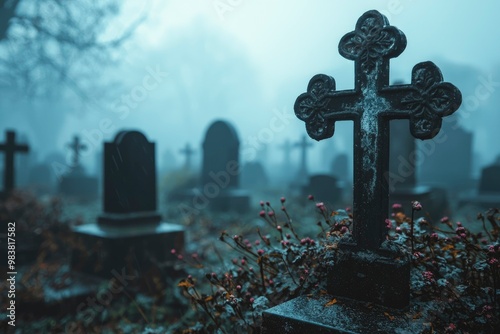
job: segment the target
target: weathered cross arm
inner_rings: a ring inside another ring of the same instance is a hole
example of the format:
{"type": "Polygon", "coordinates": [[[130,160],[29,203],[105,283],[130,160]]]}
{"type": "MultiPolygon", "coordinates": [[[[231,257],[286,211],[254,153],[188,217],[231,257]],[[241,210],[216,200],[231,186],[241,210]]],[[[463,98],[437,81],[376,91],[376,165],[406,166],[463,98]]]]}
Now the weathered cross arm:
{"type": "Polygon", "coordinates": [[[357,99],[358,94],[355,90],[349,91],[335,91],[335,81],[332,77],[322,74],[318,74],[310,80],[306,93],[301,94],[296,100],[294,107],[295,113],[298,118],[306,123],[306,129],[309,136],[317,141],[328,138],[333,136],[335,127],[335,121],[340,120],[353,120],[357,117],[357,113],[351,109],[357,99]]]}
{"type": "Polygon", "coordinates": [[[460,91],[451,83],[443,81],[442,73],[434,63],[427,61],[415,65],[412,71],[412,81],[410,85],[406,85],[392,86],[382,89],[380,93],[382,97],[391,102],[391,109],[385,111],[382,115],[391,119],[410,119],[410,132],[416,138],[424,140],[433,138],[439,133],[441,126],[443,117],[448,116],[455,112],[460,106],[462,99],[460,91]]]}

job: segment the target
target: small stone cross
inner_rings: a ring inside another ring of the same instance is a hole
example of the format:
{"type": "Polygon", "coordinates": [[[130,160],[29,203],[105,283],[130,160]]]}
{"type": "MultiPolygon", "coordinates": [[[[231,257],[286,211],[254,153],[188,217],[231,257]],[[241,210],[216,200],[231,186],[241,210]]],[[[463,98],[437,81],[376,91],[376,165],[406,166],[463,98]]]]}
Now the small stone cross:
{"type": "Polygon", "coordinates": [[[4,190],[7,194],[14,189],[14,183],[15,179],[14,170],[14,156],[16,152],[28,152],[30,148],[26,145],[22,144],[16,144],[16,133],[13,131],[6,131],[6,141],[4,144],[0,144],[0,151],[3,151],[5,156],[4,161],[5,161],[4,166],[4,190]]]}
{"type": "Polygon", "coordinates": [[[184,168],[188,170],[191,166],[191,160],[192,154],[193,156],[195,152],[191,147],[189,143],[187,143],[185,147],[182,149],[180,151],[181,154],[185,155],[186,159],[185,158],[185,163],[184,168]]]}
{"type": "Polygon", "coordinates": [[[312,144],[308,142],[307,141],[306,137],[307,136],[303,135],[301,141],[294,144],[294,147],[299,147],[301,150],[301,159],[299,173],[302,177],[303,176],[307,175],[307,150],[312,144]]]}
{"type": "Polygon", "coordinates": [[[384,175],[389,169],[389,121],[393,119],[409,119],[409,130],[414,137],[424,140],[433,138],[439,132],[443,117],[450,115],[458,109],[461,103],[461,93],[453,84],[444,81],[439,68],[431,62],[422,62],[413,67],[411,85],[389,85],[389,59],[399,56],[406,48],[406,38],[402,31],[390,25],[386,17],[374,10],[365,13],[358,19],[355,30],[343,36],[339,44],[339,53],[344,57],[355,62],[355,84],[353,90],[336,91],[335,81],[332,77],[322,74],[314,76],[310,81],[306,93],[301,94],[297,99],[294,106],[296,116],[306,123],[306,130],[310,137],[319,141],[333,136],[335,121],[352,120],[354,124],[354,137],[353,236],[358,249],[377,250],[385,239],[385,220],[388,216],[389,193],[387,180],[384,175]]]}
{"type": "Polygon", "coordinates": [[[86,150],[87,146],[81,143],[79,137],[75,135],[73,140],[68,146],[73,152],[73,156],[72,161],[73,167],[78,167],[79,165],[80,152],[86,150]]]}

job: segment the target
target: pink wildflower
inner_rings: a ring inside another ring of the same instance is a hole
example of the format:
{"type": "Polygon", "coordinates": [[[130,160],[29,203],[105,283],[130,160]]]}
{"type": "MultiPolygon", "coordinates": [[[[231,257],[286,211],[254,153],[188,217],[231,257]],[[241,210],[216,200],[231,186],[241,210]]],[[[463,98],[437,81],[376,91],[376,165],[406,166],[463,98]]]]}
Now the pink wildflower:
{"type": "Polygon", "coordinates": [[[398,203],[394,203],[392,206],[392,209],[395,210],[400,210],[402,207],[402,205],[398,203]]]}
{"type": "Polygon", "coordinates": [[[389,219],[385,219],[385,224],[387,229],[391,229],[392,227],[392,221],[389,219]]]}
{"type": "Polygon", "coordinates": [[[318,202],[317,204],[316,202],[316,207],[322,211],[325,211],[326,209],[326,208],[323,202],[318,202]]]}

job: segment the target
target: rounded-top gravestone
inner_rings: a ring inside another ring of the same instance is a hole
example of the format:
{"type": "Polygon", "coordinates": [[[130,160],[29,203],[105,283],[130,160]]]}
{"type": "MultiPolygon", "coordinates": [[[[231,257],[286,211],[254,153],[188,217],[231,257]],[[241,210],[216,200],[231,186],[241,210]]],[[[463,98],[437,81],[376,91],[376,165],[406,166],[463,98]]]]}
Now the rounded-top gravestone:
{"type": "Polygon", "coordinates": [[[214,181],[214,176],[223,173],[229,177],[228,182],[224,182],[225,188],[237,188],[239,185],[238,173],[228,173],[228,166],[239,164],[239,140],[235,129],[230,123],[220,120],[211,124],[206,133],[203,145],[203,163],[201,179],[202,186],[214,181]]]}

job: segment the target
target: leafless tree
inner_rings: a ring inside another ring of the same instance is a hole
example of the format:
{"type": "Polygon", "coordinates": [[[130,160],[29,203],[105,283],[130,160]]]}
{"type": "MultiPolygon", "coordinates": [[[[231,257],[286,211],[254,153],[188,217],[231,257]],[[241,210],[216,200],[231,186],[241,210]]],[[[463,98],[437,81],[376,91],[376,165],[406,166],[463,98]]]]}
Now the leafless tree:
{"type": "Polygon", "coordinates": [[[88,90],[96,91],[96,85],[102,84],[99,75],[103,68],[115,62],[120,54],[120,48],[143,20],[144,16],[138,18],[132,23],[113,36],[108,29],[119,12],[121,0],[0,0],[0,89],[10,89],[22,92],[28,96],[60,95],[69,93],[75,94],[84,99],[88,98],[88,90]]]}

